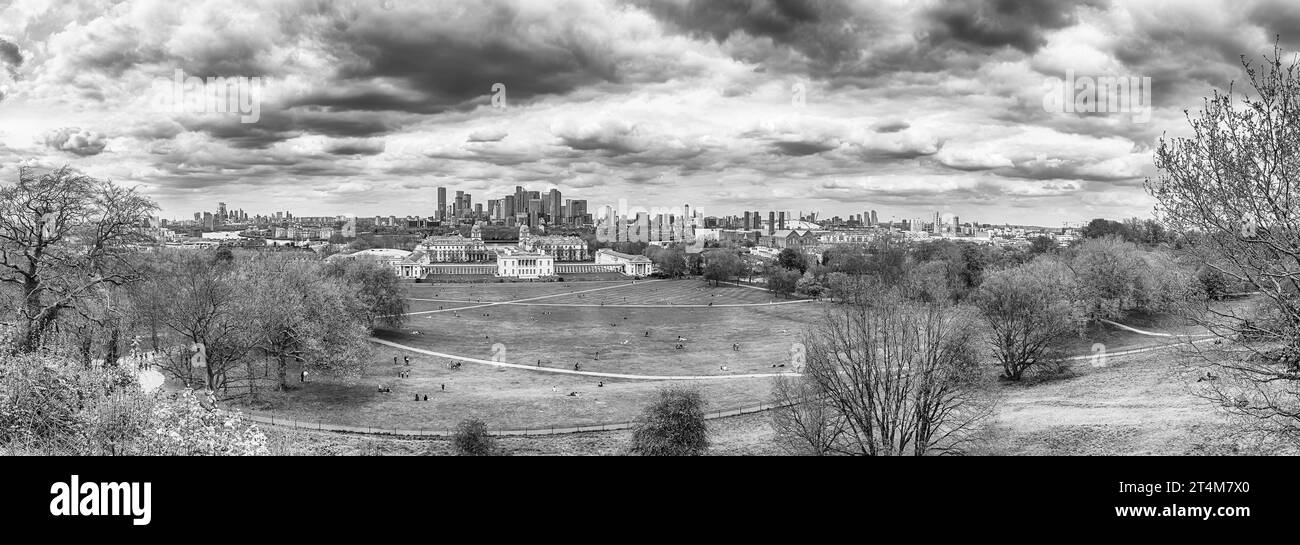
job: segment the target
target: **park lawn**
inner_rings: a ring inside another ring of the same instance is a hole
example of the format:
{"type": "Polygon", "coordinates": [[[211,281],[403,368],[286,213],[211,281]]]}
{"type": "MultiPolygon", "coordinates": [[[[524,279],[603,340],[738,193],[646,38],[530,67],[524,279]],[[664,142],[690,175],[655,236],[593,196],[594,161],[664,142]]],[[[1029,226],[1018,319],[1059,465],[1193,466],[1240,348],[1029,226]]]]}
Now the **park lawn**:
{"type": "MultiPolygon", "coordinates": [[[[303,421],[379,428],[449,430],[466,418],[479,418],[495,429],[541,429],[632,421],[654,398],[660,388],[676,382],[660,381],[602,380],[584,376],[538,372],[469,364],[456,371],[426,359],[413,362],[411,378],[396,378],[396,367],[390,363],[375,366],[363,379],[352,381],[312,380],[285,393],[267,394],[257,413],[303,421]],[[378,393],[378,383],[390,386],[393,393],[378,393]]],[[[720,381],[693,381],[687,385],[699,388],[707,400],[710,412],[753,406],[766,402],[772,379],[755,378],[720,381]]]]}
{"type": "Polygon", "coordinates": [[[502,361],[527,365],[571,369],[579,362],[583,371],[652,375],[719,375],[781,372],[775,365],[788,364],[792,347],[808,324],[820,318],[825,308],[821,303],[743,307],[638,308],[554,307],[502,305],[459,311],[410,316],[400,330],[381,330],[376,337],[417,348],[454,355],[489,360],[504,348],[502,361]],[[679,335],[685,338],[682,349],[677,349],[679,335]],[[740,343],[740,351],[733,350],[733,343],[740,343]]]}
{"type": "Polygon", "coordinates": [[[1110,359],[1106,367],[1093,367],[1081,361],[1073,366],[1074,376],[1045,382],[1018,384],[1004,383],[999,386],[1005,395],[988,427],[982,446],[974,453],[1001,455],[1216,455],[1249,452],[1249,447],[1228,436],[1228,421],[1213,405],[1195,395],[1199,371],[1180,365],[1175,350],[1110,359]]]}
{"type": "Polygon", "coordinates": [[[631,280],[623,281],[597,281],[573,282],[497,283],[407,283],[401,285],[404,295],[411,298],[495,302],[572,293],[582,291],[632,284],[631,280]]]}

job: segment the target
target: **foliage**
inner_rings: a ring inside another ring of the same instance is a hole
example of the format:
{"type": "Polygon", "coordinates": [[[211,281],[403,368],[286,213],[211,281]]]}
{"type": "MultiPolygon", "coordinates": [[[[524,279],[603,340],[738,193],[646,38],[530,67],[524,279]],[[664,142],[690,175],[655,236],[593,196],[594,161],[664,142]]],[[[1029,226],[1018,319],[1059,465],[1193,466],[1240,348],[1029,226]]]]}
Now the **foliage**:
{"type": "Polygon", "coordinates": [[[359,301],[366,323],[394,328],[400,327],[404,320],[407,305],[401,290],[401,281],[393,270],[371,260],[357,259],[334,259],[325,265],[323,272],[326,277],[339,279],[353,290],[353,296],[359,301]]]}
{"type": "Polygon", "coordinates": [[[137,280],[138,276],[128,259],[131,244],[146,241],[147,237],[136,229],[157,207],[152,201],[123,186],[82,175],[67,167],[40,174],[35,168],[19,167],[19,178],[16,184],[0,187],[0,284],[10,284],[20,290],[21,302],[14,312],[19,332],[14,348],[25,353],[39,350],[51,327],[61,315],[80,310],[87,300],[103,296],[103,290],[137,280]]]}
{"type": "Polygon", "coordinates": [[[704,455],[710,444],[709,433],[704,411],[705,401],[699,390],[678,386],[661,389],[656,400],[641,413],[634,425],[630,452],[646,456],[693,456],[704,455]]]}
{"type": "Polygon", "coordinates": [[[1255,312],[1224,312],[1208,304],[1189,316],[1221,338],[1240,341],[1233,350],[1208,350],[1188,357],[1192,363],[1211,367],[1220,379],[1206,382],[1201,395],[1238,417],[1251,429],[1292,439],[1300,438],[1300,368],[1277,356],[1300,347],[1300,207],[1300,184],[1296,180],[1300,158],[1300,68],[1292,61],[1283,62],[1282,50],[1277,46],[1261,67],[1242,59],[1253,93],[1214,92],[1195,116],[1189,114],[1190,136],[1161,139],[1155,155],[1159,178],[1147,181],[1147,190],[1158,201],[1157,214],[1175,231],[1195,234],[1195,244],[1183,252],[1196,265],[1215,271],[1207,278],[1218,284],[1218,274],[1257,293],[1261,303],[1255,312]]]}
{"type": "Polygon", "coordinates": [[[988,327],[988,341],[993,349],[994,356],[1003,369],[1003,377],[1012,380],[1019,380],[1025,371],[1036,366],[1052,365],[1064,358],[1064,344],[1070,336],[1080,331],[1080,320],[1075,313],[1074,297],[1077,290],[1073,273],[1062,264],[1052,259],[1041,258],[1022,266],[992,273],[982,286],[975,299],[988,327]]]}
{"type": "Polygon", "coordinates": [[[459,423],[452,438],[453,446],[457,454],[461,456],[493,456],[497,451],[496,441],[488,432],[486,424],[480,420],[474,419],[467,419],[459,423]]]}

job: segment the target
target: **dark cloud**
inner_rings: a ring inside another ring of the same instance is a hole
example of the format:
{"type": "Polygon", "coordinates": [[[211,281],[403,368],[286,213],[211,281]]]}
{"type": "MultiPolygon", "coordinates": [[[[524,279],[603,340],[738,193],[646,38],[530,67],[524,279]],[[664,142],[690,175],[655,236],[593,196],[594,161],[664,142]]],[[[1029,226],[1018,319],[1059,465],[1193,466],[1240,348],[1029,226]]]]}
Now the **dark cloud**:
{"type": "Polygon", "coordinates": [[[981,0],[977,1],[943,3],[926,14],[931,24],[925,31],[927,40],[934,46],[955,45],[962,48],[985,49],[1013,48],[1028,53],[1035,53],[1045,42],[1044,32],[1073,26],[1077,21],[1076,10],[1082,6],[1096,6],[1103,3],[1097,0],[981,0]]]}
{"type": "Polygon", "coordinates": [[[891,121],[878,124],[874,128],[875,131],[881,133],[895,133],[906,129],[910,127],[909,123],[902,121],[891,121]]]}
{"type": "Polygon", "coordinates": [[[835,149],[838,145],[837,143],[816,141],[785,141],[781,142],[776,142],[772,144],[774,151],[782,155],[799,156],[803,156],[812,155],[835,149]]]}
{"type": "Polygon", "coordinates": [[[385,141],[382,139],[346,139],[332,142],[325,146],[325,152],[335,155],[377,155],[384,152],[385,148],[385,141]]]}
{"type": "Polygon", "coordinates": [[[0,64],[4,65],[11,77],[17,78],[17,68],[23,64],[24,58],[18,47],[14,44],[0,37],[0,64]]]}

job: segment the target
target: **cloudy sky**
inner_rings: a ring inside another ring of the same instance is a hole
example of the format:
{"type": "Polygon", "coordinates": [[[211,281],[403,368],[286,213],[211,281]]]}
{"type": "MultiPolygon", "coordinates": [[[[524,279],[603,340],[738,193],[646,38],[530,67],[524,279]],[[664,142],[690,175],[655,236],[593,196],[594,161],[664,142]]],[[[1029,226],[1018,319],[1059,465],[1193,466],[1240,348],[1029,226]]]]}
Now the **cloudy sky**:
{"type": "Polygon", "coordinates": [[[625,0],[591,1],[241,0],[0,0],[0,180],[11,184],[20,165],[72,165],[94,175],[138,186],[162,205],[165,217],[185,217],[223,201],[252,213],[432,215],[438,185],[473,193],[476,202],[510,193],[516,184],[541,191],[557,186],[567,197],[651,207],[691,204],[713,215],[775,209],[845,215],[875,208],[883,220],[950,212],[972,221],[1050,224],[1100,217],[1148,216],[1152,208],[1141,181],[1153,174],[1151,148],[1162,133],[1184,133],[1183,108],[1198,108],[1202,95],[1244,78],[1239,57],[1269,54],[1276,34],[1287,51],[1300,44],[1300,4],[1291,0],[1252,2],[1004,0],[981,1],[625,0]],[[1151,78],[1152,115],[1145,123],[1128,113],[1066,113],[1045,108],[1046,79],[1077,75],[1151,78]],[[179,70],[190,76],[257,77],[258,121],[244,124],[240,115],[160,106],[159,90],[179,70]]]}

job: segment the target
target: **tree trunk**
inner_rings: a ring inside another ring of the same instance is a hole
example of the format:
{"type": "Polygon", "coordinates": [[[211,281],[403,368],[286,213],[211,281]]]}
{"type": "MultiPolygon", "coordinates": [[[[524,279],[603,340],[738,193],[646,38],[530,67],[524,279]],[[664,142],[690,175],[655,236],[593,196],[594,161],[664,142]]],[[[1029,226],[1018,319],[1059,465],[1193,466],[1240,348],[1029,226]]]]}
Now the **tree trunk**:
{"type": "Polygon", "coordinates": [[[280,354],[277,356],[279,383],[280,383],[279,388],[282,391],[288,391],[289,387],[287,383],[287,362],[284,354],[280,354]]]}

